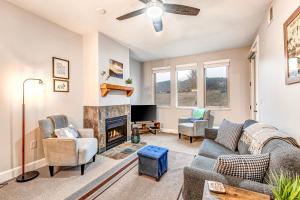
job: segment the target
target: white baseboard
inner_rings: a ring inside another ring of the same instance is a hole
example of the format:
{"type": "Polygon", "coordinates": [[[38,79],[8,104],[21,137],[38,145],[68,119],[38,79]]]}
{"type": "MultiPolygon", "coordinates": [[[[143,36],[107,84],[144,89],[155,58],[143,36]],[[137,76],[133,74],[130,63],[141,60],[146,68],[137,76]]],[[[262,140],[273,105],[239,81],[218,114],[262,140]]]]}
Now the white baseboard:
{"type": "MultiPolygon", "coordinates": [[[[0,183],[2,183],[14,178],[21,174],[21,166],[19,166],[12,169],[1,172],[0,173],[0,183]]],[[[25,171],[30,171],[35,170],[39,168],[43,167],[47,165],[45,158],[32,162],[28,163],[25,166],[25,171]]]]}
{"type": "Polygon", "coordinates": [[[161,128],[161,132],[171,133],[174,134],[178,134],[178,130],[174,129],[171,129],[161,128]]]}

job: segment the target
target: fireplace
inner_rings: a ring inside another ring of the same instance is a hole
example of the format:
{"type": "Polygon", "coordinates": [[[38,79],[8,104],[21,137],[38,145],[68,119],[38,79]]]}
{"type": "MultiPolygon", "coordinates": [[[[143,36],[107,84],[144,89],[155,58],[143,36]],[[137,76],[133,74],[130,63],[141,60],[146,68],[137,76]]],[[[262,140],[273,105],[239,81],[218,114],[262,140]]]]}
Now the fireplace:
{"type": "Polygon", "coordinates": [[[126,141],[127,141],[127,117],[126,115],[124,116],[117,117],[111,118],[109,118],[105,120],[106,130],[106,150],[107,150],[116,146],[126,141]]]}

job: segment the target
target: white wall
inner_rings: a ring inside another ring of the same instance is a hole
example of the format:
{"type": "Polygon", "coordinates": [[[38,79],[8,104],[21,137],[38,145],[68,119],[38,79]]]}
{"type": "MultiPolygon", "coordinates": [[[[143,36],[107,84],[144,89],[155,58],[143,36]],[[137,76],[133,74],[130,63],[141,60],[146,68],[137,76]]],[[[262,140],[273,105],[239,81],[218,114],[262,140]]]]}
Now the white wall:
{"type": "Polygon", "coordinates": [[[284,56],[284,47],[283,24],[288,18],[297,8],[300,4],[300,0],[274,0],[273,5],[274,20],[269,26],[267,23],[267,18],[264,19],[259,32],[260,43],[259,48],[260,52],[259,59],[259,92],[260,98],[259,102],[260,106],[260,117],[261,121],[274,125],[294,137],[300,142],[300,133],[298,125],[300,118],[300,108],[299,104],[300,100],[300,83],[289,85],[285,85],[285,69],[286,63],[284,56]]]}
{"type": "Polygon", "coordinates": [[[131,103],[132,105],[136,105],[141,104],[141,95],[143,91],[142,92],[143,78],[143,70],[142,63],[135,60],[131,58],[130,59],[130,78],[134,79],[133,80],[132,87],[134,87],[134,92],[132,96],[131,97],[131,103]]]}
{"type": "Polygon", "coordinates": [[[99,61],[99,55],[98,57],[99,47],[98,42],[99,38],[98,36],[98,32],[92,32],[94,33],[87,34],[83,36],[83,66],[84,66],[83,70],[84,100],[84,105],[93,106],[99,106],[100,97],[99,80],[99,69],[98,65],[99,61]]]}
{"type": "Polygon", "coordinates": [[[38,89],[36,84],[28,85],[27,89],[26,110],[27,124],[26,133],[27,145],[26,143],[27,162],[43,158],[43,151],[41,145],[38,128],[38,120],[52,114],[65,114],[69,116],[70,121],[74,123],[78,126],[82,126],[82,107],[83,103],[82,76],[82,37],[65,29],[27,12],[4,1],[0,0],[0,95],[0,145],[1,149],[0,154],[0,172],[13,168],[20,165],[21,157],[21,115],[22,93],[22,81],[29,77],[36,77],[44,79],[44,86],[38,89]],[[55,56],[70,60],[70,93],[53,93],[52,65],[52,57],[55,56]],[[29,140],[38,139],[38,147],[35,149],[29,149],[29,140]]]}
{"type": "Polygon", "coordinates": [[[204,79],[203,81],[204,72],[203,63],[206,62],[226,59],[230,59],[229,75],[230,109],[213,110],[212,112],[215,116],[215,125],[219,125],[224,118],[237,122],[243,122],[250,117],[250,88],[249,84],[250,80],[250,64],[248,60],[249,47],[233,49],[216,52],[188,56],[154,61],[146,62],[144,63],[143,90],[143,95],[142,102],[145,104],[155,103],[153,101],[152,68],[158,67],[171,66],[171,106],[166,108],[162,107],[158,109],[158,116],[163,128],[168,129],[177,130],[178,124],[178,118],[183,117],[191,117],[191,109],[176,108],[176,98],[175,71],[176,65],[180,65],[193,63],[197,63],[198,67],[197,74],[199,83],[198,86],[198,106],[203,107],[204,105],[204,79]]]}

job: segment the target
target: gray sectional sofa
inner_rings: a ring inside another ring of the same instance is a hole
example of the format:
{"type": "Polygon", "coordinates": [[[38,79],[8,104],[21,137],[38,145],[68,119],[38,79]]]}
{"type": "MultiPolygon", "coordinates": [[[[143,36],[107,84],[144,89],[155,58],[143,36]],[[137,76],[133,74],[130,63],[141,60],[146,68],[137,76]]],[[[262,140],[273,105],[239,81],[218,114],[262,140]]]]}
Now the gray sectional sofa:
{"type": "MultiPolygon", "coordinates": [[[[202,199],[203,189],[205,180],[209,180],[218,181],[230,185],[258,192],[267,194],[272,196],[271,188],[267,183],[268,174],[272,172],[280,172],[280,170],[300,174],[300,150],[292,145],[282,140],[274,139],[268,142],[263,148],[262,153],[270,153],[270,161],[269,168],[266,174],[265,180],[262,183],[219,174],[213,171],[214,164],[218,156],[232,154],[247,154],[243,142],[239,141],[237,150],[234,152],[228,149],[214,141],[218,133],[218,129],[206,129],[205,134],[205,138],[202,144],[201,144],[199,152],[189,167],[184,167],[184,173],[183,196],[184,200],[197,200],[202,199]]],[[[244,124],[243,129],[256,122],[252,120],[247,120],[244,124]]]]}

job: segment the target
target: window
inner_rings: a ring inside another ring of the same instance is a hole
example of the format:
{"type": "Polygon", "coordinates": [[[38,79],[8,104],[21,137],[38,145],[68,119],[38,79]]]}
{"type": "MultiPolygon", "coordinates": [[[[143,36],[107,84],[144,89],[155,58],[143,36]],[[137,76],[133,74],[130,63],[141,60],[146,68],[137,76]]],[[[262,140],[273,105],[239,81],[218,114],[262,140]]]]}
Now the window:
{"type": "Polygon", "coordinates": [[[162,71],[158,72],[154,72],[154,82],[155,104],[159,106],[170,106],[171,99],[171,95],[170,76],[170,71],[162,71]]]}
{"type": "Polygon", "coordinates": [[[180,107],[196,107],[197,105],[197,73],[196,69],[183,69],[177,68],[177,106],[180,107]]]}
{"type": "Polygon", "coordinates": [[[213,63],[206,65],[205,66],[205,106],[208,107],[223,107],[228,108],[229,106],[229,101],[228,80],[228,71],[229,61],[225,63],[213,63]]]}

